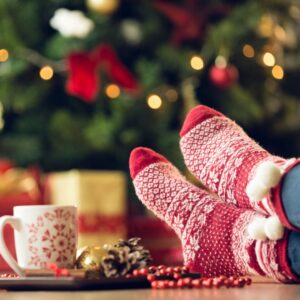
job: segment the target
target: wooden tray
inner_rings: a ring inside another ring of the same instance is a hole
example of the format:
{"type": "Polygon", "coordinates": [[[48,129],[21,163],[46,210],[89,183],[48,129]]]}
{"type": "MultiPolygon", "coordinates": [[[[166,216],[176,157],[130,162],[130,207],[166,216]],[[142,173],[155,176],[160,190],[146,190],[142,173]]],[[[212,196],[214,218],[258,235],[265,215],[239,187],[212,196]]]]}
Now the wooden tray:
{"type": "Polygon", "coordinates": [[[4,289],[14,291],[33,291],[50,290],[55,291],[60,290],[104,290],[127,289],[146,288],[150,288],[150,284],[145,277],[121,278],[109,278],[93,279],[89,279],[70,277],[55,277],[35,277],[13,278],[0,278],[0,289],[4,289]]]}

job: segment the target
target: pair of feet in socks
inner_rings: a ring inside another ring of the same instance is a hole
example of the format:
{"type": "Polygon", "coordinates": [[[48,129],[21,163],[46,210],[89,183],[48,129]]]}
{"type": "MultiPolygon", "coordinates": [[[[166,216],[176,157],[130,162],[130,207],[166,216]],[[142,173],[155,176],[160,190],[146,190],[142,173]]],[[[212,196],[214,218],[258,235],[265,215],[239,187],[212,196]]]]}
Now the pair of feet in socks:
{"type": "Polygon", "coordinates": [[[240,127],[219,112],[201,105],[193,109],[186,118],[180,133],[180,146],[187,168],[214,194],[190,184],[166,158],[150,149],[140,147],[133,150],[130,157],[130,170],[137,196],[145,205],[174,229],[181,241],[185,263],[194,271],[200,272],[205,276],[230,275],[265,275],[282,282],[297,281],[300,273],[300,205],[296,203],[300,190],[298,183],[300,179],[300,168],[299,160],[293,159],[287,160],[271,155],[250,139],[240,127]]]}

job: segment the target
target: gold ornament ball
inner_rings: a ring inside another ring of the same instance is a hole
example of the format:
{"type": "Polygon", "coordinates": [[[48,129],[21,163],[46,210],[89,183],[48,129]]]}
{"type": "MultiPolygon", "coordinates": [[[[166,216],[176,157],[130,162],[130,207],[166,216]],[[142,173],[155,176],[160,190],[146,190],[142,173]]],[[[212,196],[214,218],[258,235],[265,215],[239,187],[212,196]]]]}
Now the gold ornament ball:
{"type": "Polygon", "coordinates": [[[103,14],[110,14],[117,10],[118,6],[119,8],[120,0],[87,0],[87,5],[90,10],[103,14]]]}
{"type": "Polygon", "coordinates": [[[102,269],[101,264],[102,259],[107,255],[107,250],[103,249],[102,247],[96,246],[87,246],[82,249],[79,249],[78,252],[80,253],[76,261],[76,267],[80,269],[91,270],[100,270],[102,269]]]}

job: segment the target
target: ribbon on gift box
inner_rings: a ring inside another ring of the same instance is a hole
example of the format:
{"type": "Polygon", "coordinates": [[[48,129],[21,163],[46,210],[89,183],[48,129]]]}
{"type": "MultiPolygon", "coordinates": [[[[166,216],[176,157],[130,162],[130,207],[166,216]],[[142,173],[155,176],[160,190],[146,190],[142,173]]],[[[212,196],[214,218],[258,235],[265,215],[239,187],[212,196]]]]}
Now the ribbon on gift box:
{"type": "Polygon", "coordinates": [[[106,232],[113,233],[117,233],[123,230],[126,225],[126,217],[123,215],[116,215],[114,216],[104,215],[97,213],[99,214],[81,214],[78,216],[79,232],[83,233],[106,232]]]}

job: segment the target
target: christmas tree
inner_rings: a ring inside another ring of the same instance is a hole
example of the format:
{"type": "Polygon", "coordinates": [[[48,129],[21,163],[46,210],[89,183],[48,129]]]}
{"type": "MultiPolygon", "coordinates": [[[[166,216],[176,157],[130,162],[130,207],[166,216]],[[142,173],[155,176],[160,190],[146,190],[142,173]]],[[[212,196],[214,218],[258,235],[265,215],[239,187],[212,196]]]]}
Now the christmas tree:
{"type": "Polygon", "coordinates": [[[260,1],[256,0],[240,1],[176,1],[84,0],[65,1],[50,0],[45,2],[30,0],[24,2],[3,0],[0,4],[0,80],[1,126],[0,155],[11,159],[21,166],[37,164],[47,171],[73,168],[98,169],[127,169],[129,153],[136,146],[147,146],[159,151],[180,167],[182,162],[178,144],[178,134],[182,121],[188,110],[197,104],[202,103],[222,111],[242,125],[248,133],[272,152],[285,156],[296,156],[300,149],[297,136],[300,131],[299,107],[300,91],[297,80],[300,69],[299,50],[300,6],[297,1],[260,1]]]}

